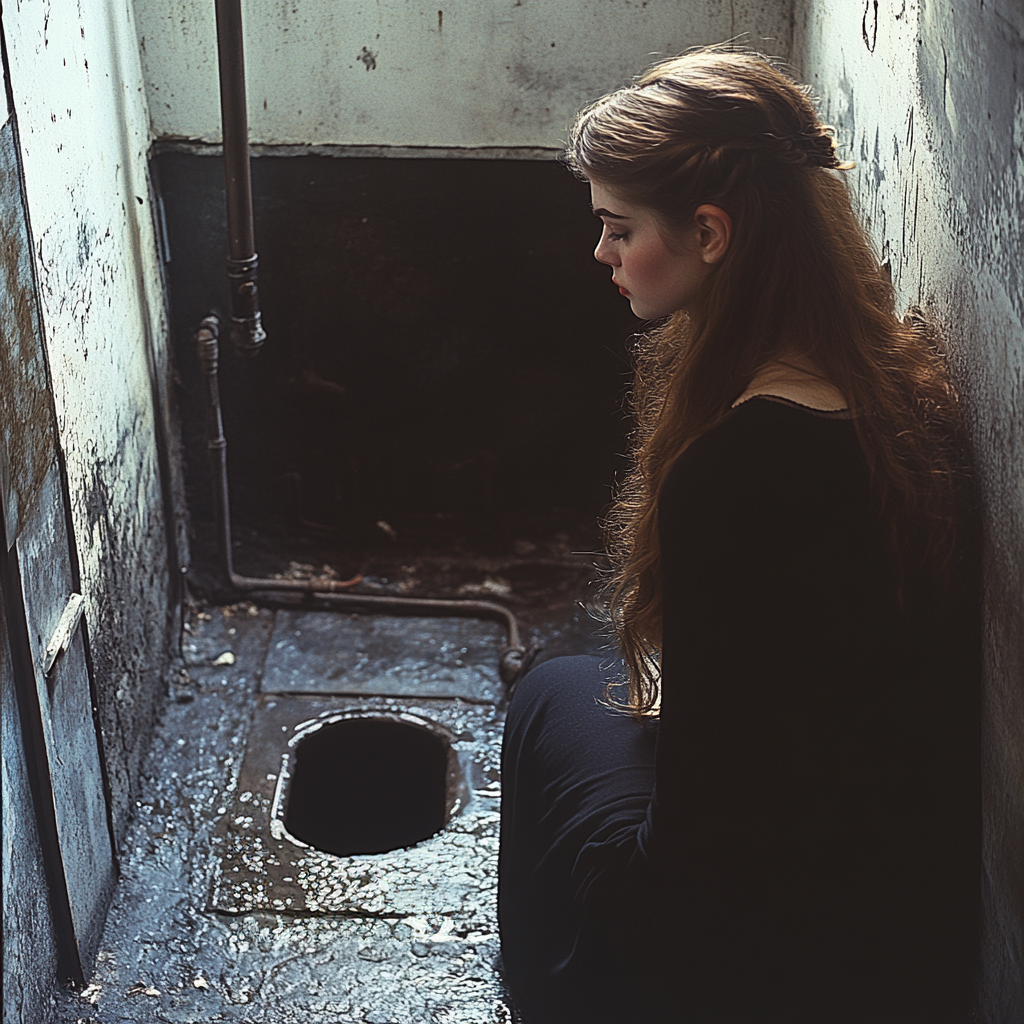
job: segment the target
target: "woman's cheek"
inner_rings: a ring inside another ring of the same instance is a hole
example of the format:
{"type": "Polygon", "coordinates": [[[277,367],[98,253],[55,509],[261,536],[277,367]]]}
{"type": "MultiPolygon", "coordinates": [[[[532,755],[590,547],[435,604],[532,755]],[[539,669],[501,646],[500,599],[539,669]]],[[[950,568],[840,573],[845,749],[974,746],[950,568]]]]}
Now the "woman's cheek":
{"type": "Polygon", "coordinates": [[[630,280],[635,287],[642,287],[649,288],[656,285],[661,275],[663,268],[656,252],[652,251],[651,247],[644,247],[633,252],[628,269],[630,280]]]}

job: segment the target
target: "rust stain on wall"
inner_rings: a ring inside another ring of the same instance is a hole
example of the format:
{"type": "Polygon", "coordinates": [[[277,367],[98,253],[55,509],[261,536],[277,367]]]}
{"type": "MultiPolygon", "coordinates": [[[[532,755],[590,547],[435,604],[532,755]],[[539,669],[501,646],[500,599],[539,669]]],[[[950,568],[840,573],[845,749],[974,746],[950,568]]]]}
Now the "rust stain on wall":
{"type": "Polygon", "coordinates": [[[16,517],[8,513],[8,527],[14,532],[28,517],[34,508],[47,473],[55,460],[53,398],[49,388],[35,303],[31,258],[14,146],[12,125],[8,123],[0,132],[0,160],[5,172],[0,178],[0,356],[0,430],[16,517]]]}

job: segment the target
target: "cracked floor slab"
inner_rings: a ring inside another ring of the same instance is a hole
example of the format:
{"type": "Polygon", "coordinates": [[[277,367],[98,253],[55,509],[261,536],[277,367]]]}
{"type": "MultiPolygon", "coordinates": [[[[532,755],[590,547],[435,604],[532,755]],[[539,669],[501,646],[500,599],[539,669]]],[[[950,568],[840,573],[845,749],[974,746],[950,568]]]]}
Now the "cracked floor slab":
{"type": "Polygon", "coordinates": [[[497,624],[470,618],[408,618],[302,610],[280,609],[277,614],[261,688],[266,693],[292,693],[365,694],[412,697],[461,697],[469,701],[498,704],[502,697],[497,656],[505,642],[503,629],[497,624]]]}

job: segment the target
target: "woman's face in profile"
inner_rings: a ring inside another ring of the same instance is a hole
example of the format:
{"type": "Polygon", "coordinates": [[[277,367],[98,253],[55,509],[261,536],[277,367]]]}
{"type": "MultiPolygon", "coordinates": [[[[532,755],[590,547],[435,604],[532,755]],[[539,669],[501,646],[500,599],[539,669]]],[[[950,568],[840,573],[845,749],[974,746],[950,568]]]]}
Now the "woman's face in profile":
{"type": "Polygon", "coordinates": [[[672,248],[666,245],[653,211],[621,201],[603,185],[591,181],[592,208],[603,224],[601,237],[594,254],[596,259],[612,268],[612,281],[629,300],[633,313],[643,319],[659,318],[688,307],[699,293],[712,267],[702,254],[698,230],[694,230],[692,239],[686,236],[672,242],[672,248]]]}

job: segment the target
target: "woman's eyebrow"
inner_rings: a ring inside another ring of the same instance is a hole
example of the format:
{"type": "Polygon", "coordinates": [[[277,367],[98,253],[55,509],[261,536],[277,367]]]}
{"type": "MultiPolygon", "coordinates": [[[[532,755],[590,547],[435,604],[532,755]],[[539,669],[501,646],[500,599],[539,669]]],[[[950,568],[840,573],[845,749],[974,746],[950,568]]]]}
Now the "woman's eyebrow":
{"type": "Polygon", "coordinates": [[[613,213],[603,208],[598,208],[593,210],[594,215],[598,217],[607,217],[615,219],[631,219],[627,217],[613,213]]]}

